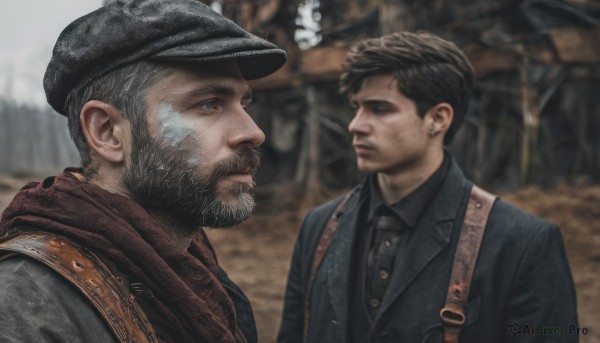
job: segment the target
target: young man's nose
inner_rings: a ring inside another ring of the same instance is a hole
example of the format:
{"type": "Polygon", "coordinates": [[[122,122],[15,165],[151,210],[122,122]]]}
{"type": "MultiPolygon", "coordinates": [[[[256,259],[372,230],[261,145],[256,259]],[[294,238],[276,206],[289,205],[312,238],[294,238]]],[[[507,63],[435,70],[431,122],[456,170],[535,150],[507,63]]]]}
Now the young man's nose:
{"type": "Polygon", "coordinates": [[[351,134],[365,134],[370,132],[370,126],[363,111],[360,109],[358,109],[355,114],[355,115],[348,125],[348,129],[351,134]]]}

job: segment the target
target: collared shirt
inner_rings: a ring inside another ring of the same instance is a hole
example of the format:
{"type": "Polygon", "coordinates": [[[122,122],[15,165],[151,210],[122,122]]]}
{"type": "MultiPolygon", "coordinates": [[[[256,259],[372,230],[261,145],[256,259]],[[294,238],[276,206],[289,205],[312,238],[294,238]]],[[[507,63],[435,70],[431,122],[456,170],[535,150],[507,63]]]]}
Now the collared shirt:
{"type": "Polygon", "coordinates": [[[368,197],[359,210],[359,222],[360,228],[357,232],[354,249],[355,253],[353,263],[357,268],[352,280],[356,280],[352,292],[354,300],[350,307],[350,336],[354,342],[360,342],[367,341],[368,333],[381,304],[393,275],[395,258],[406,250],[411,231],[415,226],[441,186],[449,168],[449,158],[445,157],[441,166],[423,183],[415,190],[394,204],[387,206],[383,200],[377,182],[376,175],[369,175],[365,182],[360,197],[368,197]]]}

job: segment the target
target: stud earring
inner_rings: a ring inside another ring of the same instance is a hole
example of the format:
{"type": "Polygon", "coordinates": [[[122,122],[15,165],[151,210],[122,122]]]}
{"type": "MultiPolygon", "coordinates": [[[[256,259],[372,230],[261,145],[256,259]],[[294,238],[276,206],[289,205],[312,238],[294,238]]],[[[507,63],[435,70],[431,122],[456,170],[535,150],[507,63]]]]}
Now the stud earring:
{"type": "Polygon", "coordinates": [[[429,129],[429,135],[432,137],[436,135],[437,133],[437,132],[432,124],[429,129]]]}

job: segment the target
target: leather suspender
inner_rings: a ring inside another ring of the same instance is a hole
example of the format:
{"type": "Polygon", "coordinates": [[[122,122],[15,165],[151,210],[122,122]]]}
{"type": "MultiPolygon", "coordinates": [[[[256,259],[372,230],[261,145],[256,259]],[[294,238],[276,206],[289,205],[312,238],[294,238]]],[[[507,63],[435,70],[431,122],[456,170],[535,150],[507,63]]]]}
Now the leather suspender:
{"type": "MultiPolygon", "coordinates": [[[[446,303],[439,313],[444,325],[444,332],[443,337],[444,343],[457,343],[460,331],[466,320],[465,307],[468,299],[469,289],[481,242],[489,214],[497,196],[487,192],[477,186],[473,185],[454,258],[446,303]]],[[[327,223],[318,244],[312,261],[310,277],[306,293],[304,308],[304,342],[307,338],[309,317],[310,296],[316,274],[338,225],[339,219],[352,193],[351,191],[340,203],[327,223]]]]}
{"type": "Polygon", "coordinates": [[[46,265],[62,276],[83,293],[101,315],[119,341],[129,343],[157,343],[158,340],[154,331],[146,316],[135,300],[128,287],[120,282],[100,259],[90,252],[64,237],[48,233],[38,232],[28,232],[19,235],[7,241],[0,243],[0,256],[4,258],[16,254],[26,255],[46,265]]]}
{"type": "Polygon", "coordinates": [[[311,266],[309,282],[308,282],[304,306],[304,340],[306,343],[309,323],[309,311],[310,299],[312,288],[317,271],[320,265],[331,242],[332,237],[337,229],[340,215],[342,214],[345,207],[353,192],[349,192],[338,205],[336,209],[329,219],[321,236],[313,257],[311,266]]]}
{"type": "Polygon", "coordinates": [[[468,299],[470,286],[475,265],[488,218],[496,196],[485,191],[474,185],[470,196],[453,262],[452,271],[445,305],[440,311],[440,316],[444,324],[443,339],[444,343],[458,343],[460,331],[466,320],[465,309],[468,299]]]}

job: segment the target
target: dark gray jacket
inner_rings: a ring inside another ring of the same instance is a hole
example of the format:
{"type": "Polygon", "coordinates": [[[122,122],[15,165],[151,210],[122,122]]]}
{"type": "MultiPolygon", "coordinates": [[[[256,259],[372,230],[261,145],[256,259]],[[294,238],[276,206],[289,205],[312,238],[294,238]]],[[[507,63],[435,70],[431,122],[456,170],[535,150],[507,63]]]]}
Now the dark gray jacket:
{"type": "Polygon", "coordinates": [[[108,343],[117,342],[107,325],[91,304],[85,299],[77,289],[72,286],[61,276],[44,265],[28,257],[16,256],[0,262],[0,322],[0,342],[14,343],[21,342],[73,342],[108,343]]]}
{"type": "MultiPolygon", "coordinates": [[[[56,342],[109,343],[117,341],[102,317],[85,297],[63,277],[48,267],[28,257],[20,256],[12,256],[0,262],[0,343],[56,342]]],[[[219,270],[218,277],[236,305],[237,320],[249,343],[258,341],[253,314],[248,300],[241,291],[227,276],[224,271],[219,270]]],[[[157,331],[161,327],[154,326],[157,331]]]]}
{"type": "MultiPolygon", "coordinates": [[[[557,227],[499,200],[492,209],[475,269],[466,311],[467,321],[461,333],[460,342],[578,342],[577,335],[524,335],[522,331],[529,329],[522,324],[547,327],[562,327],[568,334],[572,325],[577,327],[575,290],[560,231],[557,227]]],[[[440,190],[412,232],[405,253],[397,257],[391,282],[369,334],[370,342],[442,342],[441,334],[443,326],[439,313],[445,302],[453,258],[472,183],[465,178],[457,164],[453,161],[440,190]]],[[[350,295],[348,290],[350,270],[357,267],[351,265],[353,240],[356,235],[358,208],[367,204],[359,203],[360,185],[348,203],[339,221],[339,226],[315,279],[310,304],[308,342],[350,342],[348,326],[350,295]]],[[[340,198],[313,209],[306,217],[302,225],[294,251],[285,297],[284,312],[277,342],[303,342],[304,300],[312,257],[324,226],[339,202],[340,198]]]]}

